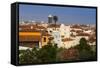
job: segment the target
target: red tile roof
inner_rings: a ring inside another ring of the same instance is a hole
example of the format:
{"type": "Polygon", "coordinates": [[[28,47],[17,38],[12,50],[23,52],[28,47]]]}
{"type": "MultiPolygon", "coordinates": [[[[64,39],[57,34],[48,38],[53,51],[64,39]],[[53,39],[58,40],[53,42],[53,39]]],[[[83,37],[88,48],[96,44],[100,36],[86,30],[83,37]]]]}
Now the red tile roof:
{"type": "Polygon", "coordinates": [[[57,25],[54,24],[50,24],[50,26],[49,24],[47,28],[52,28],[57,27],[55,28],[60,28],[60,24],[55,24],[57,25]]]}
{"type": "Polygon", "coordinates": [[[86,33],[79,33],[75,36],[90,36],[90,34],[86,33]]]}
{"type": "Polygon", "coordinates": [[[76,28],[81,29],[81,26],[77,25],[73,25],[73,26],[70,27],[72,28],[76,28]]]}
{"type": "Polygon", "coordinates": [[[20,30],[18,31],[33,31],[36,30],[34,31],[44,29],[45,31],[46,28],[42,26],[34,25],[30,24],[28,25],[19,25],[20,30]]]}
{"type": "Polygon", "coordinates": [[[74,40],[70,38],[65,38],[61,40],[64,42],[69,41],[70,41],[74,40]]]}

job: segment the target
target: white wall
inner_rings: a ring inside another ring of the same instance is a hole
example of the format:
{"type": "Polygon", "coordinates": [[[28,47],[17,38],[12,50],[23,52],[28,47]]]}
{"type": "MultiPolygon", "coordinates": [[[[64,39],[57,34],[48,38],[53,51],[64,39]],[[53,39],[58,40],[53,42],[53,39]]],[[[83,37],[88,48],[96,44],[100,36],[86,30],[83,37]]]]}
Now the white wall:
{"type": "MultiPolygon", "coordinates": [[[[16,68],[16,67],[10,64],[10,4],[16,1],[16,0],[2,0],[0,2],[0,68],[16,68]]],[[[22,66],[18,68],[34,68],[32,67],[41,68],[100,68],[99,65],[100,67],[100,53],[98,53],[99,57],[99,61],[97,62],[92,62],[76,63],[69,63],[59,64],[43,65],[27,66],[22,66]]],[[[100,0],[17,0],[18,1],[30,2],[34,2],[47,3],[61,4],[74,5],[83,5],[92,6],[90,5],[94,6],[98,6],[98,12],[100,12],[100,0]]],[[[99,20],[98,22],[99,22],[98,24],[100,27],[100,23],[99,21],[100,21],[99,17],[100,19],[100,13],[98,13],[99,20]]],[[[100,52],[100,46],[98,46],[98,52],[100,52]]],[[[100,36],[98,36],[99,41],[100,40],[100,36]]],[[[100,29],[100,28],[99,26],[98,28],[100,29]]],[[[100,33],[100,31],[97,32],[100,33]]],[[[99,43],[100,45],[100,42],[98,42],[99,43]]],[[[98,35],[100,35],[99,33],[98,35]]]]}

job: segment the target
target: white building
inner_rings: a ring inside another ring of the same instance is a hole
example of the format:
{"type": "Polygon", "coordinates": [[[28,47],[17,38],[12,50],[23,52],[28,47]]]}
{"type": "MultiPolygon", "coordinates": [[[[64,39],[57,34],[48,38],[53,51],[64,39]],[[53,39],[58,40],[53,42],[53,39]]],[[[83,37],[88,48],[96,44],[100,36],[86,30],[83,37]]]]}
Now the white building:
{"type": "MultiPolygon", "coordinates": [[[[58,46],[59,47],[67,48],[67,49],[75,46],[78,45],[81,38],[86,38],[84,39],[88,40],[91,33],[91,30],[85,31],[83,29],[79,28],[71,28],[71,26],[69,25],[65,26],[67,25],[61,24],[59,28],[58,26],[55,31],[55,27],[50,27],[49,26],[48,31],[54,38],[53,40],[55,44],[56,43],[58,46]],[[74,37],[71,36],[72,32],[74,36],[74,37]],[[73,30],[75,31],[70,31],[73,30]]],[[[94,42],[93,44],[95,44],[94,42]]]]}
{"type": "Polygon", "coordinates": [[[66,26],[63,24],[61,24],[60,29],[60,33],[62,37],[63,35],[65,39],[66,37],[69,38],[70,36],[70,32],[71,34],[70,30],[70,26],[66,26]]]}

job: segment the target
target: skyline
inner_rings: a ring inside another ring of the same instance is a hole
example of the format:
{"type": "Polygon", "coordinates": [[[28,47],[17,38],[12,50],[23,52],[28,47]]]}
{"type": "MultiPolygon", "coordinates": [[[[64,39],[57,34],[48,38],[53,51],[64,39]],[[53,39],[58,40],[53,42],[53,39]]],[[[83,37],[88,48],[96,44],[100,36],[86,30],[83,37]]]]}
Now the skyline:
{"type": "Polygon", "coordinates": [[[54,16],[54,15],[58,16],[58,23],[71,24],[96,24],[96,9],[94,8],[85,8],[71,7],[64,7],[50,6],[36,5],[24,5],[20,4],[19,7],[19,21],[27,21],[31,20],[36,21],[41,21],[48,22],[48,15],[50,15],[50,14],[54,16]]]}

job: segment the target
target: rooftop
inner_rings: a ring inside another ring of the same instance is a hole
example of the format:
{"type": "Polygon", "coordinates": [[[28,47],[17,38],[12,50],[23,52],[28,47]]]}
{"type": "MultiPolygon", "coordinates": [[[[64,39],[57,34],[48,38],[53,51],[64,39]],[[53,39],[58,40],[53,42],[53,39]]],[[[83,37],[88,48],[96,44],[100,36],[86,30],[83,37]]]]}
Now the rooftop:
{"type": "Polygon", "coordinates": [[[49,24],[47,28],[52,28],[57,27],[55,28],[60,28],[60,24],[50,24],[50,26],[49,24]]]}

